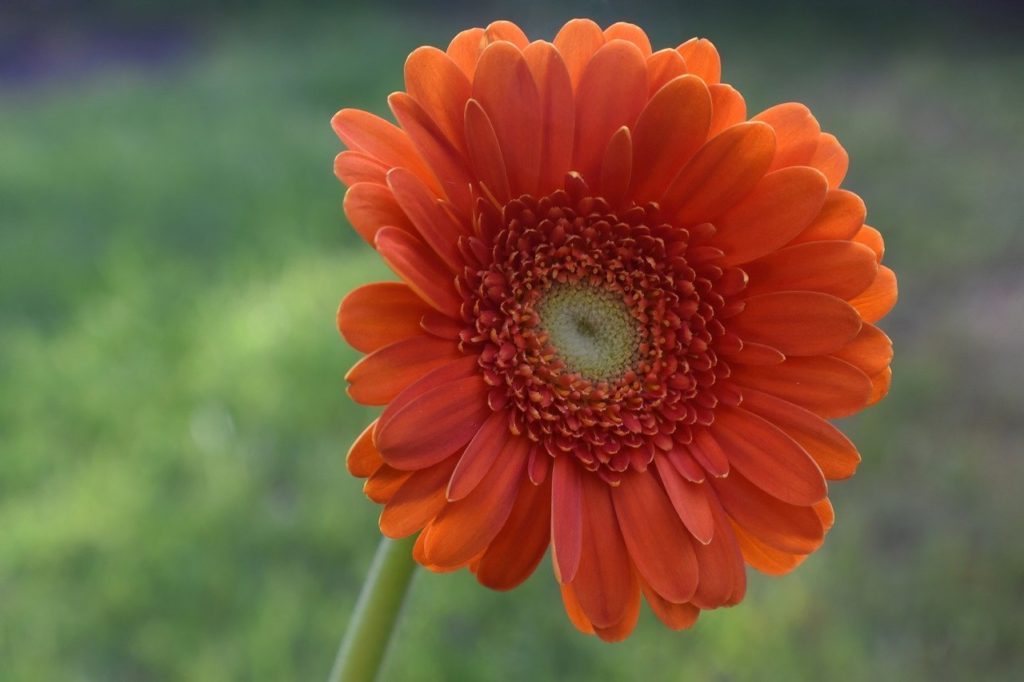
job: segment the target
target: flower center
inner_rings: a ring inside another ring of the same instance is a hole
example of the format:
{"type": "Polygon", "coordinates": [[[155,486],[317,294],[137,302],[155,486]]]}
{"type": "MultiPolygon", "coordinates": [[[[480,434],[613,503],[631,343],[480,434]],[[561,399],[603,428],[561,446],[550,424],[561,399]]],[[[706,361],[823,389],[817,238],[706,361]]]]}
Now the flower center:
{"type": "Polygon", "coordinates": [[[546,332],[549,345],[570,371],[592,381],[612,382],[623,377],[634,365],[641,336],[640,322],[632,316],[622,296],[602,288],[581,283],[555,284],[542,295],[535,308],[540,320],[540,327],[546,332]]]}

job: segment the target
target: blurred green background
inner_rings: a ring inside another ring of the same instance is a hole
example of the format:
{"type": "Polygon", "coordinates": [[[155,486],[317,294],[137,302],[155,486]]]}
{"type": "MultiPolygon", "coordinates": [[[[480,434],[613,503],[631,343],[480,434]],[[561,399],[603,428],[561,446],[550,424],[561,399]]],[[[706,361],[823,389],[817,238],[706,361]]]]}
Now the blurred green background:
{"type": "Polygon", "coordinates": [[[712,38],[725,58],[725,79],[744,92],[751,114],[779,101],[805,101],[851,153],[847,186],[864,196],[900,279],[901,302],[885,324],[897,347],[890,399],[845,424],[865,458],[855,479],[832,486],[838,520],[824,548],[784,580],[754,575],[743,605],[705,614],[690,633],[669,633],[646,610],[632,639],[613,647],[576,633],[563,613],[547,561],[524,587],[506,595],[482,589],[468,573],[418,576],[383,677],[388,680],[1013,680],[1024,676],[1024,370],[1023,89],[1024,34],[1012,3],[740,4],[711,8],[601,1],[558,6],[537,2],[375,5],[260,3],[139,3],[115,2],[18,2],[0,9],[0,680],[319,680],[326,675],[378,539],[376,510],[344,470],[343,453],[374,411],[350,403],[341,377],[356,358],[333,329],[336,304],[351,287],[390,275],[345,223],[331,160],[340,147],[327,122],[344,105],[384,112],[386,94],[400,88],[404,55],[420,44],[444,45],[456,31],[501,17],[519,21],[533,37],[550,37],[572,15],[639,22],[662,48],[696,34],[712,38]]]}

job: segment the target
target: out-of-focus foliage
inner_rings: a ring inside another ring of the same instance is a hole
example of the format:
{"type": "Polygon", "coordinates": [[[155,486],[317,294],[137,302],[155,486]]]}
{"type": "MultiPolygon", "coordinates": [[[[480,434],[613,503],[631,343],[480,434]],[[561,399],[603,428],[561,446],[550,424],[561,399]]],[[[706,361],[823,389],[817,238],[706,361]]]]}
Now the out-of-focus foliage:
{"type": "MultiPolygon", "coordinates": [[[[377,541],[376,509],[344,471],[342,454],[372,414],[344,397],[342,376],[356,357],[334,331],[333,313],[339,297],[359,283],[390,276],[345,224],[329,162],[339,147],[326,122],[343,105],[384,111],[386,93],[401,87],[401,64],[411,48],[504,13],[465,9],[454,17],[379,10],[271,12],[266,3],[254,18],[211,11],[167,21],[135,12],[131,24],[77,18],[4,44],[0,86],[0,680],[286,680],[324,677],[377,541]]],[[[725,78],[744,92],[751,113],[782,100],[804,100],[849,149],[853,162],[847,185],[865,198],[901,280],[902,300],[886,325],[896,343],[895,382],[890,399],[848,424],[865,457],[857,478],[832,486],[839,519],[823,550],[783,581],[754,577],[742,607],[706,614],[689,634],[668,633],[647,614],[629,642],[611,647],[576,633],[563,614],[547,562],[523,588],[503,595],[478,587],[469,574],[419,574],[384,677],[390,680],[576,680],[1017,679],[1024,665],[1024,547],[1019,538],[1024,516],[1024,368],[1019,351],[1024,315],[1024,202],[1019,185],[1024,146],[1024,50],[965,23],[907,22],[870,33],[793,9],[763,21],[723,13],[694,15],[680,5],[636,15],[599,3],[561,12],[529,3],[509,5],[508,15],[547,38],[573,13],[642,20],[662,47],[696,33],[713,38],[725,57],[725,78]]]]}

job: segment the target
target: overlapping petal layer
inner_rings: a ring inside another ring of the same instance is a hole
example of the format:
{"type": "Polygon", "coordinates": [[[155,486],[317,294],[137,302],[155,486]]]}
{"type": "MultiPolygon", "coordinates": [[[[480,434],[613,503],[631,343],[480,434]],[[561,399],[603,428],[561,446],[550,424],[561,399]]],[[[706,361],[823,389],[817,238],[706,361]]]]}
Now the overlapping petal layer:
{"type": "Polygon", "coordinates": [[[673,630],[691,627],[702,610],[738,603],[746,590],[745,563],[770,574],[787,573],[820,546],[833,521],[826,481],[852,476],[861,458],[853,444],[826,420],[855,413],[885,396],[891,379],[892,343],[875,324],[896,303],[896,275],[881,263],[885,248],[859,197],[841,187],[849,157],[802,104],[782,104],[748,118],[743,97],[722,81],[719,54],[706,38],[656,52],[638,26],[573,20],[551,42],[531,41],[509,21],[459,33],[446,51],[425,46],[410,54],[405,71],[406,90],[388,98],[398,125],[357,110],[341,110],[332,123],[348,149],[336,158],[335,173],[349,187],[344,209],[354,227],[402,280],[364,286],[346,297],[338,312],[338,329],[365,357],[348,374],[353,399],[386,408],[348,453],[349,471],[366,479],[366,495],[383,506],[380,529],[393,538],[419,533],[413,556],[434,571],[470,568],[487,587],[509,590],[531,574],[549,547],[567,613],[579,630],[618,640],[633,631],[642,595],[658,618],[673,630]]]}

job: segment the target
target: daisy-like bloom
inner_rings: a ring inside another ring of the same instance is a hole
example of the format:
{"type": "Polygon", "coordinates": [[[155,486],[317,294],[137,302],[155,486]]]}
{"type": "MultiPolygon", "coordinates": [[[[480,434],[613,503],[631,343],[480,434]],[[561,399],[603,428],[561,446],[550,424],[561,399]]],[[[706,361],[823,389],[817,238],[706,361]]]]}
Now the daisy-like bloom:
{"type": "Polygon", "coordinates": [[[590,20],[573,20],[550,42],[529,40],[516,25],[504,21],[459,33],[445,51],[422,46],[405,63],[406,90],[388,98],[398,126],[360,110],[342,109],[331,123],[348,150],[336,157],[335,173],[349,187],[343,207],[352,225],[402,280],[369,284],[350,293],[338,309],[338,329],[351,345],[367,354],[347,375],[353,400],[385,408],[353,445],[346,461],[370,499],[383,505],[379,528],[394,539],[416,534],[415,560],[435,572],[468,567],[488,588],[511,589],[532,573],[549,547],[567,613],[578,629],[610,641],[627,637],[636,624],[642,595],[659,619],[674,630],[692,626],[700,611],[738,603],[745,594],[745,564],[772,575],[788,572],[819,547],[834,518],[825,481],[852,476],[860,458],[853,444],[826,420],[853,414],[885,396],[890,382],[891,342],[875,324],[896,302],[894,272],[880,264],[884,245],[858,196],[841,188],[848,155],[802,104],[781,104],[748,119],[742,95],[721,81],[719,55],[705,38],[654,52],[643,30],[622,22],[603,30],[590,20]]]}

